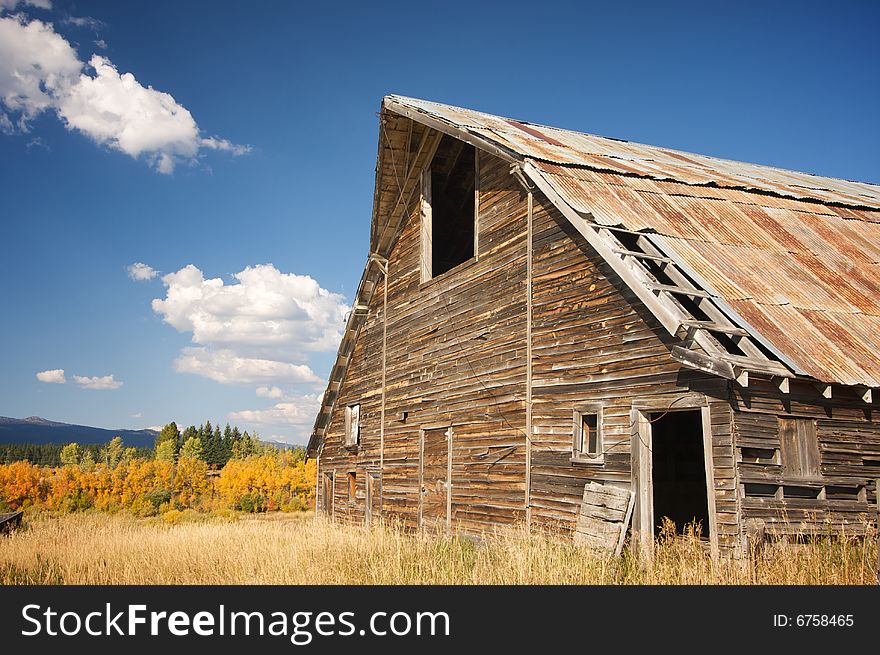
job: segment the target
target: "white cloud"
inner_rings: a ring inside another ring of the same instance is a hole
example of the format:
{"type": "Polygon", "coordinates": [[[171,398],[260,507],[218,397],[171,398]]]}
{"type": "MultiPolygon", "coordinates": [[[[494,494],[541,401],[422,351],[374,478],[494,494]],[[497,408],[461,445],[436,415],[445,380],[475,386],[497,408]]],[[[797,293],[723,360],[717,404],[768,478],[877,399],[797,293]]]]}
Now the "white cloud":
{"type": "Polygon", "coordinates": [[[62,20],[63,23],[76,26],[77,27],[88,28],[94,30],[98,30],[103,28],[107,25],[103,21],[87,16],[82,17],[68,16],[62,20]]]}
{"type": "Polygon", "coordinates": [[[157,271],[148,265],[140,262],[137,262],[127,267],[128,276],[133,280],[138,281],[144,281],[153,279],[158,276],[158,271],[157,271]]]}
{"type": "Polygon", "coordinates": [[[315,382],[319,380],[309,366],[255,357],[243,357],[236,355],[234,351],[229,349],[212,350],[200,347],[185,348],[175,362],[175,367],[178,372],[197,374],[224,384],[255,384],[276,381],[292,383],[306,383],[315,382]]]}
{"type": "Polygon", "coordinates": [[[281,399],[284,395],[283,390],[276,386],[267,386],[263,385],[256,389],[256,395],[262,397],[273,399],[281,399]]]}
{"type": "Polygon", "coordinates": [[[181,332],[191,332],[195,347],[186,348],[176,362],[177,371],[193,373],[224,383],[313,383],[319,380],[307,363],[310,353],[334,351],[340,340],[348,307],[341,295],[324,290],[312,277],[281,273],[271,263],[247,268],[234,275],[236,283],[226,284],[219,278],[207,279],[197,267],[189,265],[162,278],[166,288],[166,298],[153,300],[152,308],[167,323],[181,332]]]}
{"type": "MultiPolygon", "coordinates": [[[[26,22],[18,17],[0,17],[0,102],[10,114],[18,116],[17,125],[20,130],[26,131],[28,122],[44,110],[54,108],[58,97],[64,94],[81,70],[82,66],[75,51],[65,39],[54,31],[52,26],[37,20],[26,22]]],[[[7,122],[12,122],[7,114],[7,122]]]]}
{"type": "Polygon", "coordinates": [[[52,8],[51,0],[0,0],[0,11],[8,9],[9,10],[15,9],[18,5],[27,5],[38,8],[48,10],[52,8]]]}
{"type": "Polygon", "coordinates": [[[138,412],[131,414],[131,418],[142,418],[143,416],[142,412],[138,412]]]}
{"type": "Polygon", "coordinates": [[[54,369],[52,370],[47,370],[36,373],[36,378],[40,381],[46,383],[65,384],[66,381],[64,369],[54,369]]]}
{"type": "Polygon", "coordinates": [[[9,132],[15,129],[27,131],[29,121],[45,110],[53,110],[69,129],[81,132],[97,143],[122,152],[134,158],[143,158],[162,173],[171,173],[179,162],[194,162],[203,150],[222,150],[238,156],[251,150],[248,146],[236,145],[225,139],[203,136],[191,113],[169,94],[143,85],[129,72],[120,73],[109,59],[93,53],[87,65],[95,72],[83,71],[85,66],[67,40],[54,31],[53,25],[17,16],[0,17],[0,104],[6,112],[0,113],[0,130],[9,132]]]}
{"type": "Polygon", "coordinates": [[[115,380],[114,375],[110,374],[111,375],[90,377],[75,375],[72,376],[73,381],[82,388],[96,390],[112,390],[117,389],[123,385],[122,381],[115,380]]]}
{"type": "Polygon", "coordinates": [[[293,396],[267,409],[246,410],[230,413],[230,420],[262,425],[285,426],[291,426],[302,430],[310,428],[320,407],[321,399],[319,395],[304,395],[300,396],[293,396]]]}
{"type": "Polygon", "coordinates": [[[102,39],[98,39],[94,41],[95,46],[103,50],[107,49],[108,46],[106,42],[102,39]]]}

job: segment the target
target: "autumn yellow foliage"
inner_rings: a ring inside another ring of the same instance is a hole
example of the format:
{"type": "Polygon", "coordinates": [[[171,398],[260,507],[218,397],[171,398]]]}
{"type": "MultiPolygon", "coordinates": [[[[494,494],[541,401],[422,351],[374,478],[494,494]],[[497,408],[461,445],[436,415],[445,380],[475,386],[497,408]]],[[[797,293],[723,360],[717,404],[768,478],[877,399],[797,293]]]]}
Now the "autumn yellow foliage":
{"type": "Polygon", "coordinates": [[[112,512],[124,509],[143,516],[183,509],[209,510],[225,508],[249,511],[294,510],[307,508],[314,498],[315,462],[304,462],[286,450],[232,460],[216,475],[203,460],[193,457],[182,457],[176,462],[154,459],[122,460],[112,467],[103,462],[89,467],[76,464],[55,467],[42,467],[23,461],[0,466],[0,505],[12,510],[30,507],[58,512],[74,512],[92,508],[112,512]]]}

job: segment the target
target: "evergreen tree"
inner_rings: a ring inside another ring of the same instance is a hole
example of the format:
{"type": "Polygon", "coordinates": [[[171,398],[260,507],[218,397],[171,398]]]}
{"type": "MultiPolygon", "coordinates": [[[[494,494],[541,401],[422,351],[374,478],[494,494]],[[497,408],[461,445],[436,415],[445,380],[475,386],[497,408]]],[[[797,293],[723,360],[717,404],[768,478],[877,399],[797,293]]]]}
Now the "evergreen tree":
{"type": "Polygon", "coordinates": [[[85,471],[92,471],[95,466],[95,458],[92,449],[87,449],[83,454],[80,463],[81,468],[85,471]]]}
{"type": "Polygon", "coordinates": [[[81,457],[80,446],[75,442],[64,445],[60,454],[60,463],[64,466],[70,466],[79,464],[81,457]]]}
{"type": "Polygon", "coordinates": [[[180,458],[187,458],[204,459],[204,452],[201,440],[197,437],[191,437],[186,440],[181,447],[180,452],[180,458]]]}
{"type": "Polygon", "coordinates": [[[155,459],[163,461],[174,461],[176,456],[175,441],[168,439],[159,443],[155,450],[155,459]]]}
{"type": "Polygon", "coordinates": [[[180,443],[180,433],[176,422],[171,422],[163,427],[163,429],[157,437],[155,443],[157,451],[162,443],[168,441],[172,442],[173,452],[176,454],[179,449],[180,443]]]}

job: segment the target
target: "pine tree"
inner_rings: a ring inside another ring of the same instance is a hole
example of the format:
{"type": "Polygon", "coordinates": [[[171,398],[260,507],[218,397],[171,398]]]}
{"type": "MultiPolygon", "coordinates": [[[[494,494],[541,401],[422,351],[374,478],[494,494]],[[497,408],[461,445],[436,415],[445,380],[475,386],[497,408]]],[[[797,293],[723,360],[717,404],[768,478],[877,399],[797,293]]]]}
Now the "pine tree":
{"type": "Polygon", "coordinates": [[[173,452],[176,454],[179,449],[180,443],[180,433],[176,422],[170,422],[169,424],[165,425],[160,433],[156,438],[155,444],[157,451],[161,443],[167,441],[171,441],[173,445],[173,452]]]}

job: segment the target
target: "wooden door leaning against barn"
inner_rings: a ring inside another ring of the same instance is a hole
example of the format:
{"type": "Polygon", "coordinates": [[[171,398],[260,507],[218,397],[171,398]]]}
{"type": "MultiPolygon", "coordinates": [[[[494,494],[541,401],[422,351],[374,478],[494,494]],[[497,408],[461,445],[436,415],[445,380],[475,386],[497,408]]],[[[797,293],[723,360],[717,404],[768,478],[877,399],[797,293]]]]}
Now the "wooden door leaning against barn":
{"type": "Polygon", "coordinates": [[[451,442],[453,433],[451,428],[424,429],[420,431],[419,504],[419,525],[421,529],[432,531],[451,531],[451,442]]]}

